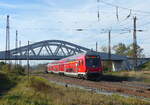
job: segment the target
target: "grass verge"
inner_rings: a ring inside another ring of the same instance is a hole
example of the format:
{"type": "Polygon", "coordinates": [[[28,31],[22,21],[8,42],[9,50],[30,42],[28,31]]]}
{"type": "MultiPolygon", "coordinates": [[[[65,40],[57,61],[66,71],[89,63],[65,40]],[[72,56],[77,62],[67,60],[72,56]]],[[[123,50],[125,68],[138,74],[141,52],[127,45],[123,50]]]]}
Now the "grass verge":
{"type": "Polygon", "coordinates": [[[0,96],[4,94],[3,93],[7,92],[8,91],[13,87],[17,85],[18,82],[21,78],[21,76],[18,76],[12,73],[10,73],[0,72],[0,96]]]}
{"type": "Polygon", "coordinates": [[[143,64],[141,67],[142,70],[149,70],[150,72],[150,62],[146,62],[148,63],[143,64]]]}
{"type": "Polygon", "coordinates": [[[121,96],[115,95],[110,96],[102,95],[91,92],[89,92],[82,90],[74,88],[61,86],[51,83],[49,83],[49,81],[43,78],[39,77],[32,76],[30,79],[30,81],[28,81],[27,77],[23,77],[19,82],[16,87],[12,88],[7,94],[2,97],[0,101],[0,105],[150,105],[150,103],[134,98],[126,98],[121,96]]]}

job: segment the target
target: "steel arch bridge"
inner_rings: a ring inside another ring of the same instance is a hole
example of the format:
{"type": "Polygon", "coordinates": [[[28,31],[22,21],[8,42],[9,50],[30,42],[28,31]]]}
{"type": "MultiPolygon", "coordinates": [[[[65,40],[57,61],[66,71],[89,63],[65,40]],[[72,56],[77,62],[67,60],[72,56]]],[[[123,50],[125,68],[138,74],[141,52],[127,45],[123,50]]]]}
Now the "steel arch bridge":
{"type": "MultiPolygon", "coordinates": [[[[36,43],[21,47],[16,49],[12,49],[12,50],[5,52],[7,51],[1,51],[0,54],[0,60],[28,60],[26,59],[33,60],[57,60],[79,53],[90,51],[90,49],[68,42],[59,40],[45,40],[47,41],[36,42],[36,43]],[[28,55],[28,51],[29,53],[29,58],[28,55]]],[[[112,60],[123,60],[127,58],[122,56],[116,55],[112,55],[112,60]]],[[[108,54],[106,53],[99,53],[101,56],[103,61],[104,60],[108,60],[108,54]]]]}

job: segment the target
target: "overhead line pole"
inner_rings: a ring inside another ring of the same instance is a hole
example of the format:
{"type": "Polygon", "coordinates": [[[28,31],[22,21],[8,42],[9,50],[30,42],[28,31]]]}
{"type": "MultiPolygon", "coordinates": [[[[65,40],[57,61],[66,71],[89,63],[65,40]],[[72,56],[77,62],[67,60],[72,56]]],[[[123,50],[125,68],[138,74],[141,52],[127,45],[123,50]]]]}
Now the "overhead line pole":
{"type": "MultiPolygon", "coordinates": [[[[18,47],[18,31],[16,29],[16,44],[15,42],[16,51],[17,53],[18,47]]],[[[15,67],[16,66],[17,68],[18,63],[18,59],[17,61],[18,57],[17,59],[18,55],[16,55],[15,67]]]]}
{"type": "Polygon", "coordinates": [[[133,32],[133,46],[134,56],[133,54],[134,60],[134,70],[136,70],[137,66],[137,43],[136,30],[137,32],[136,27],[136,23],[137,19],[135,15],[133,18],[134,22],[133,20],[134,23],[133,24],[134,27],[133,32]]]}
{"type": "Polygon", "coordinates": [[[108,59],[110,67],[111,71],[112,70],[112,66],[111,53],[111,30],[109,30],[108,33],[108,59]]]}
{"type": "Polygon", "coordinates": [[[8,66],[9,71],[11,71],[11,61],[9,60],[10,58],[10,28],[9,19],[9,15],[7,15],[6,28],[6,47],[5,58],[5,62],[6,64],[8,59],[9,68],[8,66]]]}
{"type": "Polygon", "coordinates": [[[27,70],[28,74],[28,83],[30,80],[30,70],[28,69],[30,69],[29,65],[30,67],[29,62],[29,42],[28,40],[28,44],[27,53],[27,68],[28,72],[27,70]]]}
{"type": "Polygon", "coordinates": [[[108,58],[111,62],[111,30],[109,30],[108,37],[109,41],[108,39],[108,58]]]}
{"type": "Polygon", "coordinates": [[[6,50],[5,55],[5,63],[7,63],[8,50],[8,35],[9,31],[8,33],[9,27],[9,15],[7,15],[6,26],[6,45],[5,52],[6,50]]]}
{"type": "Polygon", "coordinates": [[[98,43],[96,41],[96,53],[98,50],[98,43]]]}
{"type": "MultiPolygon", "coordinates": [[[[19,65],[22,66],[22,62],[23,61],[19,60],[19,65]]],[[[21,39],[19,42],[19,47],[21,47],[21,39]]],[[[20,52],[20,56],[21,56],[21,52],[19,51],[20,52]]]]}

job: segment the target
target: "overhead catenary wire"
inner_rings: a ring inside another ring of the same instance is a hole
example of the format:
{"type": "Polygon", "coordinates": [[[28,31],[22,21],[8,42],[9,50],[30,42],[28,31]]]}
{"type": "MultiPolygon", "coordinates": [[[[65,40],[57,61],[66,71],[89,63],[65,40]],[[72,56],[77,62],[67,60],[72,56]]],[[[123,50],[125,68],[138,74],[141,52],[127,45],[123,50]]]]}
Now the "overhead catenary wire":
{"type": "Polygon", "coordinates": [[[100,13],[99,4],[99,0],[97,0],[97,13],[98,23],[100,20],[100,13]]]}
{"type": "Polygon", "coordinates": [[[129,14],[125,19],[125,20],[131,17],[132,14],[132,10],[130,8],[130,13],[129,14]]]}
{"type": "Polygon", "coordinates": [[[116,10],[116,16],[118,22],[119,20],[119,9],[117,5],[116,10]]]}
{"type": "Polygon", "coordinates": [[[120,6],[115,4],[109,3],[103,0],[101,0],[98,2],[109,6],[117,8],[116,9],[116,17],[118,22],[121,22],[126,20],[132,16],[132,14],[135,15],[137,15],[137,13],[140,13],[140,17],[142,13],[147,14],[149,14],[150,16],[150,12],[149,11],[145,11],[133,9],[120,6]],[[120,21],[119,20],[119,10],[122,9],[129,11],[129,13],[124,20],[120,21]]]}
{"type": "Polygon", "coordinates": [[[100,15],[99,6],[98,8],[97,15],[98,21],[100,21],[100,15]]]}
{"type": "Polygon", "coordinates": [[[150,11],[146,11],[133,9],[125,7],[120,6],[110,3],[106,2],[102,0],[99,1],[99,2],[104,4],[107,5],[111,6],[112,7],[119,7],[117,8],[128,10],[132,10],[133,12],[137,12],[145,14],[149,14],[150,16],[150,11]]]}

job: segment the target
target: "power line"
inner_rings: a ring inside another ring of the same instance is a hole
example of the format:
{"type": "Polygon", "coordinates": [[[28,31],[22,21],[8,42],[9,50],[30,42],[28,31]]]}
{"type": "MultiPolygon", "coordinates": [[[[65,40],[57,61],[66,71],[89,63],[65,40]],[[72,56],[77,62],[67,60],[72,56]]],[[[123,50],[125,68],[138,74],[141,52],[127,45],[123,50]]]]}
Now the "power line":
{"type": "Polygon", "coordinates": [[[150,12],[149,11],[145,11],[133,9],[125,7],[120,6],[110,3],[106,2],[102,0],[100,0],[100,2],[106,5],[108,5],[112,7],[117,7],[121,9],[127,10],[131,11],[129,10],[136,12],[147,14],[150,14],[150,12]]]}

